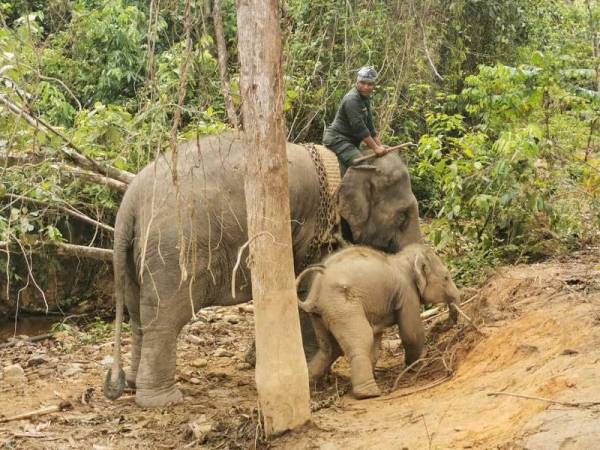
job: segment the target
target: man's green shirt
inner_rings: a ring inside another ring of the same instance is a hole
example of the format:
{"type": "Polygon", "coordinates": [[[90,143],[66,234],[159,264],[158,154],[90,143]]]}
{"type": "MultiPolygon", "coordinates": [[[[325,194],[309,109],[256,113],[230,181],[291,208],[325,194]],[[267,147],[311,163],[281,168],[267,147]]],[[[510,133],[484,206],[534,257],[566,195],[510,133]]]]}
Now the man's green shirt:
{"type": "Polygon", "coordinates": [[[328,129],[330,137],[336,134],[341,138],[344,137],[358,147],[365,138],[370,136],[375,137],[377,133],[374,124],[371,108],[371,102],[370,97],[362,97],[355,86],[344,96],[336,113],[334,120],[328,129]]]}

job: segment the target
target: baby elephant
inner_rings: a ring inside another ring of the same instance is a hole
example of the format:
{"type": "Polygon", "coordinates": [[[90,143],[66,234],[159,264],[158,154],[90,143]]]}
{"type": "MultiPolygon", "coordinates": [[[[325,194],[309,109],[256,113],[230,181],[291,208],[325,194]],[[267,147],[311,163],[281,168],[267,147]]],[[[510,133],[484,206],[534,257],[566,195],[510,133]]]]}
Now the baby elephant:
{"type": "Polygon", "coordinates": [[[383,330],[397,323],[405,353],[405,361],[408,366],[421,356],[424,344],[424,329],[420,315],[420,303],[452,303],[458,300],[459,292],[442,260],[427,246],[420,244],[411,244],[396,254],[385,254],[367,247],[359,246],[348,247],[330,256],[322,265],[309,268],[299,276],[298,281],[309,271],[319,272],[315,277],[305,302],[299,301],[300,308],[310,314],[317,338],[319,349],[309,363],[309,374],[312,379],[320,378],[343,352],[350,360],[353,391],[355,398],[366,398],[378,396],[382,393],[374,380],[373,369],[383,330]]]}

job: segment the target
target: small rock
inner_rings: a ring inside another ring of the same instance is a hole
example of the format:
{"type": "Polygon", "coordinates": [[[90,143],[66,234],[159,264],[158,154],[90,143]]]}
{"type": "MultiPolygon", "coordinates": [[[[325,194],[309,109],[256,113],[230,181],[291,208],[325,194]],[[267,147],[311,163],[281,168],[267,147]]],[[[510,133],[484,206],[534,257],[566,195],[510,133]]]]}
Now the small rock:
{"type": "Polygon", "coordinates": [[[186,340],[192,344],[201,345],[205,344],[206,342],[204,339],[199,337],[192,334],[190,334],[186,336],[186,340]]]}
{"type": "Polygon", "coordinates": [[[245,386],[249,384],[250,384],[248,380],[243,380],[241,379],[237,381],[236,385],[239,386],[245,386]]]}
{"type": "Polygon", "coordinates": [[[201,380],[195,377],[193,377],[189,379],[189,382],[193,384],[200,384],[201,382],[201,380]]]}
{"type": "Polygon", "coordinates": [[[42,364],[46,364],[50,362],[50,358],[47,356],[43,354],[37,354],[29,358],[27,362],[27,366],[30,367],[38,366],[42,364]]]}
{"type": "Polygon", "coordinates": [[[39,369],[37,372],[40,378],[41,378],[45,377],[54,373],[54,370],[50,368],[41,368],[43,369],[39,369]]]}
{"type": "Polygon", "coordinates": [[[252,365],[246,362],[244,362],[237,364],[236,367],[237,370],[250,370],[252,367],[252,365]]]}
{"type": "Polygon", "coordinates": [[[319,449],[320,450],[339,450],[340,448],[339,446],[333,443],[329,442],[322,444],[318,447],[319,449]]]}
{"type": "Polygon", "coordinates": [[[391,339],[389,340],[384,340],[382,343],[382,348],[385,350],[391,351],[395,351],[399,349],[402,345],[402,341],[399,339],[391,339]]]}
{"type": "Polygon", "coordinates": [[[112,356],[110,355],[106,355],[101,361],[101,365],[105,367],[110,367],[113,363],[114,360],[112,356]]]}
{"type": "Polygon", "coordinates": [[[188,425],[190,431],[194,438],[201,444],[205,441],[207,436],[213,429],[213,426],[208,420],[205,414],[198,416],[198,419],[189,422],[188,425]]]}
{"type": "Polygon", "coordinates": [[[64,371],[62,372],[63,376],[68,377],[70,377],[79,373],[83,372],[83,370],[80,364],[76,363],[73,363],[68,365],[64,371]]]}
{"type": "Polygon", "coordinates": [[[234,354],[230,352],[223,348],[218,348],[213,354],[213,356],[218,357],[232,357],[233,355],[234,354]]]}
{"type": "Polygon", "coordinates": [[[191,362],[192,367],[198,367],[196,368],[206,367],[208,363],[208,360],[204,358],[198,358],[191,362]]]}
{"type": "Polygon", "coordinates": [[[17,383],[26,381],[25,373],[23,368],[18,364],[13,364],[15,365],[10,365],[4,368],[3,375],[4,381],[11,383],[17,383]]]}
{"type": "Polygon", "coordinates": [[[217,369],[212,369],[210,370],[206,373],[207,377],[211,378],[224,379],[228,379],[229,375],[226,370],[225,370],[221,368],[215,368],[217,369]]]}
{"type": "Polygon", "coordinates": [[[227,315],[222,318],[227,322],[232,324],[236,324],[239,323],[239,317],[234,315],[227,315]]]}
{"type": "Polygon", "coordinates": [[[242,313],[253,313],[254,311],[254,306],[251,304],[247,304],[249,305],[242,305],[238,306],[238,311],[242,313]]]}
{"type": "Polygon", "coordinates": [[[561,354],[562,355],[575,355],[579,353],[577,350],[572,349],[568,348],[569,349],[565,349],[561,354]]]}

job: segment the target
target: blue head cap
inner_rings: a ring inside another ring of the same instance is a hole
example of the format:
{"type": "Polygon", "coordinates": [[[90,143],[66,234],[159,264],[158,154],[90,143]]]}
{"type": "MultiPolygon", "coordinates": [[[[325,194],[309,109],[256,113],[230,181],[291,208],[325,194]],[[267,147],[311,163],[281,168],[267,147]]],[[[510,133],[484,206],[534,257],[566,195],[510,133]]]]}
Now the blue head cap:
{"type": "Polygon", "coordinates": [[[357,81],[366,81],[370,82],[375,83],[376,79],[378,75],[377,71],[371,66],[366,65],[360,68],[357,73],[357,81]]]}

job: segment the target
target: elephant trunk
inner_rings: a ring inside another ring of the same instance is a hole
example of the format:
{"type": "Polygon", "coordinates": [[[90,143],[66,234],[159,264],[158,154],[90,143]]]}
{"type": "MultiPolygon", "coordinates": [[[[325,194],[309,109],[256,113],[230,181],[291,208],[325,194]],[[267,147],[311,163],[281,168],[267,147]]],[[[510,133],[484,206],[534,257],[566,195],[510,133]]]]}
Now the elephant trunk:
{"type": "MultiPolygon", "coordinates": [[[[308,267],[301,272],[296,279],[296,292],[297,292],[303,278],[308,274],[312,272],[317,272],[323,274],[325,266],[321,264],[316,264],[308,267]]],[[[303,310],[304,312],[309,313],[313,312],[315,307],[314,300],[310,301],[302,302],[298,297],[298,304],[299,308],[303,310]]]]}
{"type": "Polygon", "coordinates": [[[457,304],[460,299],[460,292],[454,283],[455,282],[451,282],[451,284],[448,295],[447,294],[446,302],[448,306],[450,319],[456,324],[458,321],[458,317],[459,313],[457,308],[457,304]]]}

